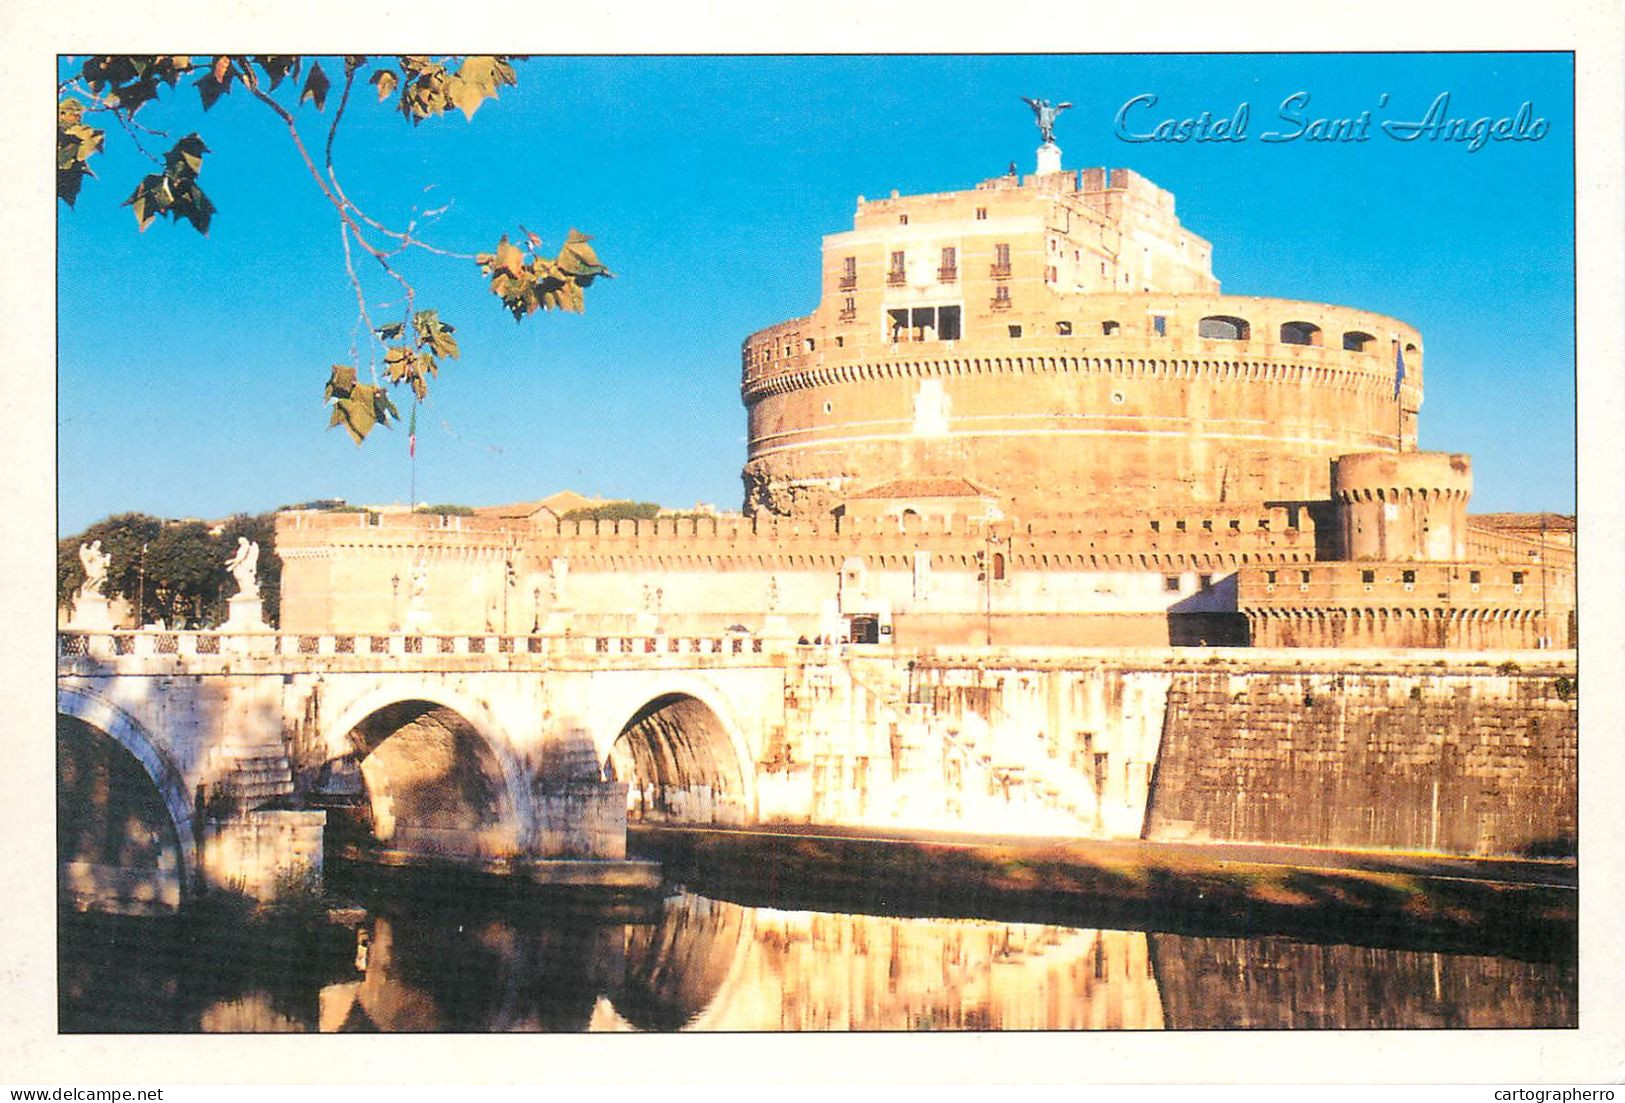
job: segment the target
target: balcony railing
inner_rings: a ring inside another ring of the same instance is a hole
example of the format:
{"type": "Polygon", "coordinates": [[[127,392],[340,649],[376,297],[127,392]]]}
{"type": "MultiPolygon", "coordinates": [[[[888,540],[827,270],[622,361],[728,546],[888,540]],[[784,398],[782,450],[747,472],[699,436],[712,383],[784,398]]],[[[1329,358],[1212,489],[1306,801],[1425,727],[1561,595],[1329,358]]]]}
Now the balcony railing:
{"type": "Polygon", "coordinates": [[[1007,263],[1003,264],[995,263],[990,268],[990,274],[992,278],[1001,279],[1009,278],[1012,273],[1011,266],[1007,263]]]}
{"type": "Polygon", "coordinates": [[[851,291],[857,288],[857,275],[843,275],[839,280],[838,286],[841,291],[851,291]]]}
{"type": "Polygon", "coordinates": [[[906,273],[901,270],[890,270],[887,275],[887,282],[889,286],[898,286],[903,285],[906,281],[906,273]]]}
{"type": "Polygon", "coordinates": [[[941,267],[938,271],[938,282],[949,283],[957,281],[958,272],[957,267],[941,267]]]}
{"type": "Polygon", "coordinates": [[[1012,299],[995,297],[991,302],[991,309],[995,311],[1003,311],[1011,309],[1012,303],[1012,299]]]}

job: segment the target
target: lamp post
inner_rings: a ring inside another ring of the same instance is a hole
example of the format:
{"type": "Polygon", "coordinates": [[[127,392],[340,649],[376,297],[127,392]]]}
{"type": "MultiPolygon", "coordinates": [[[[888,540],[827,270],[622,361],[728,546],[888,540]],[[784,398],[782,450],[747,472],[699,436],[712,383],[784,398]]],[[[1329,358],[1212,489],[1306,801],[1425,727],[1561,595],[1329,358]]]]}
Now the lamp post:
{"type": "Polygon", "coordinates": [[[136,629],[142,628],[144,622],[144,590],[145,560],[148,548],[148,543],[144,541],[141,547],[141,554],[138,571],[138,599],[135,613],[136,629]]]}

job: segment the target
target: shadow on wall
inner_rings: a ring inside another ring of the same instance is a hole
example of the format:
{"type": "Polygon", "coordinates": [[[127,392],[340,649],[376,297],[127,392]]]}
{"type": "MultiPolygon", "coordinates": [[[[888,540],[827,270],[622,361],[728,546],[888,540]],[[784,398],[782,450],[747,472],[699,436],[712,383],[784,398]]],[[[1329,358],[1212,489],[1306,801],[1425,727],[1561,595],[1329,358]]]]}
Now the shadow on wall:
{"type": "Polygon", "coordinates": [[[1245,647],[1251,644],[1250,630],[1245,616],[1236,611],[1238,586],[1236,574],[1231,573],[1168,607],[1167,621],[1170,646],[1178,647],[1245,647]]]}
{"type": "Polygon", "coordinates": [[[343,761],[332,766],[329,781],[353,784],[358,771],[366,794],[364,809],[352,809],[340,831],[352,840],[363,830],[373,841],[395,849],[426,853],[481,854],[512,852],[518,844],[516,816],[497,757],[473,725],[452,709],[416,699],[391,705],[372,713],[350,732],[355,767],[343,761]]]}
{"type": "Polygon", "coordinates": [[[59,889],[63,905],[72,910],[94,909],[124,914],[167,914],[179,909],[182,894],[179,838],[162,796],[137,759],[110,737],[76,717],[57,716],[57,822],[59,889]]]}

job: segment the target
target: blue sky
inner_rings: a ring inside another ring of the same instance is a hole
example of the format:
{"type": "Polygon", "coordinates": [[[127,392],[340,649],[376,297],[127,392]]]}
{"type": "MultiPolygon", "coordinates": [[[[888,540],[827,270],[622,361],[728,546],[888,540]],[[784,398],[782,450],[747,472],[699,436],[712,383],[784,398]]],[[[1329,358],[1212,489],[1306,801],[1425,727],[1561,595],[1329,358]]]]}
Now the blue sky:
{"type": "MultiPolygon", "coordinates": [[[[585,315],[539,314],[516,326],[468,262],[425,257],[411,263],[421,300],[457,326],[464,357],[447,365],[419,421],[418,499],[476,504],[538,497],[559,490],[737,508],[745,419],[738,400],[738,344],[750,330],[808,311],[817,303],[820,235],[849,228],[856,196],[958,189],[1032,160],[1037,135],[1022,95],[1074,102],[1055,127],[1068,166],[1130,166],[1175,193],[1182,222],[1214,243],[1214,267],[1226,292],[1331,301],[1394,315],[1421,328],[1429,351],[1421,447],[1474,454],[1477,511],[1574,508],[1573,213],[1571,70],[1567,54],[597,58],[538,59],[519,65],[519,83],[466,123],[459,114],[414,127],[367,99],[350,107],[335,159],[351,194],[387,224],[450,203],[429,238],[460,253],[485,250],[521,222],[555,245],[572,225],[588,233],[618,278],[590,288],[585,315]],[[1389,138],[1378,122],[1419,120],[1441,92],[1453,117],[1512,117],[1526,100],[1550,128],[1541,140],[1465,144],[1389,138]],[[1113,131],[1119,108],[1144,92],[1160,101],[1130,116],[1132,126],[1251,107],[1246,141],[1224,143],[1125,143],[1113,131]],[[1263,142],[1283,98],[1307,91],[1310,117],[1374,116],[1367,142],[1263,142]]],[[[219,210],[208,238],[163,221],[141,234],[123,201],[148,166],[115,128],[73,212],[58,204],[59,531],[69,534],[114,511],[212,517],[327,496],[368,503],[406,500],[410,475],[404,427],[376,432],[360,449],[327,425],[320,394],[331,364],[348,360],[356,319],[333,214],[303,171],[279,122],[238,92],[203,116],[189,86],[139,116],[176,136],[198,129],[211,147],[200,181],[219,210]]],[[[319,146],[328,118],[305,108],[305,135],[319,146]]],[[[389,286],[369,283],[374,302],[392,298],[389,286]]]]}

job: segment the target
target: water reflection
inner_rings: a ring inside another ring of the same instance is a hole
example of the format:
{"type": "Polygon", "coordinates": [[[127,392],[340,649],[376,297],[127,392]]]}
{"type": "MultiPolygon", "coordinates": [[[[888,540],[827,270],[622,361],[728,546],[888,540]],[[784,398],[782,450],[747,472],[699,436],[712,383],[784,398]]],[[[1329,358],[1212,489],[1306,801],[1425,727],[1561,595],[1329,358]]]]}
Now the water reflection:
{"type": "Polygon", "coordinates": [[[519,910],[428,912],[396,902],[382,904],[353,930],[328,927],[323,944],[278,956],[270,973],[224,976],[186,951],[152,954],[150,945],[114,953],[91,937],[63,938],[63,1030],[340,1031],[704,1031],[1482,1027],[1573,1025],[1576,975],[1573,965],[1260,939],[1217,938],[963,919],[877,917],[750,907],[679,893],[643,921],[519,910]]]}

